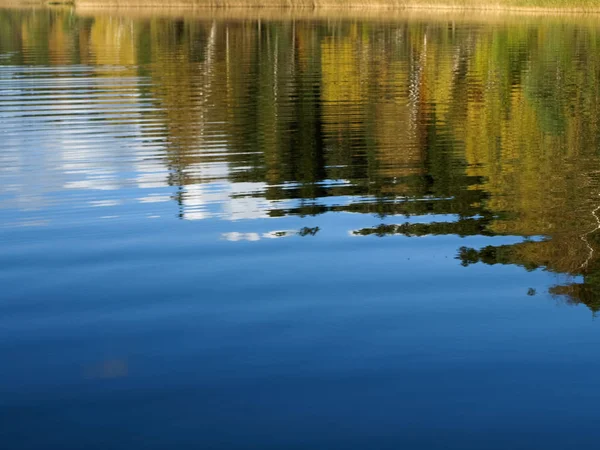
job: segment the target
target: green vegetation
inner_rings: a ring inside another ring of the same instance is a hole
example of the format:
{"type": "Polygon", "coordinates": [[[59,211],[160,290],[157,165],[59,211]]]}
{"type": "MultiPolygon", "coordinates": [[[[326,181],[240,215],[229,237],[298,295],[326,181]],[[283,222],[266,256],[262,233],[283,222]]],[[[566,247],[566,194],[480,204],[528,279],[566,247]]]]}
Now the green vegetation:
{"type": "Polygon", "coordinates": [[[479,0],[371,0],[367,2],[355,0],[212,0],[76,0],[77,5],[84,7],[112,7],[129,8],[127,7],[162,8],[169,7],[174,8],[189,7],[200,8],[260,8],[315,9],[363,9],[388,10],[393,9],[474,10],[496,11],[501,10],[516,10],[527,11],[534,10],[557,11],[600,11],[599,3],[589,0],[498,0],[492,3],[479,0]]]}

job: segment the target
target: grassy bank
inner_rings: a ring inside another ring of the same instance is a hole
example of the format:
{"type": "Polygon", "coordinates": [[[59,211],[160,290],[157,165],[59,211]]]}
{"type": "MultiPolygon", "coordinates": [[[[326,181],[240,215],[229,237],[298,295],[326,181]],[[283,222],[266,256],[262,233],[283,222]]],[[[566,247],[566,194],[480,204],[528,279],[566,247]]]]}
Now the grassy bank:
{"type": "Polygon", "coordinates": [[[430,23],[475,24],[503,25],[510,24],[561,24],[570,23],[589,26],[596,26],[599,18],[597,13],[583,13],[536,9],[528,10],[516,10],[496,9],[492,10],[470,9],[441,10],[432,8],[400,8],[394,9],[372,8],[214,8],[165,7],[154,8],[150,7],[100,7],[81,5],[75,8],[77,15],[87,17],[119,17],[135,19],[147,19],[159,17],[177,19],[207,19],[234,21],[259,21],[314,20],[339,21],[368,20],[374,22],[403,21],[418,21],[430,23]]]}
{"type": "Polygon", "coordinates": [[[557,13],[579,12],[600,13],[600,3],[590,0],[495,0],[491,2],[485,2],[481,0],[345,0],[0,0],[0,7],[24,7],[31,6],[74,5],[83,10],[111,9],[134,10],[142,9],[150,11],[165,10],[186,10],[227,9],[304,11],[302,12],[322,10],[355,11],[369,12],[377,14],[403,10],[440,11],[476,11],[482,13],[505,11],[557,13]]]}
{"type": "Polygon", "coordinates": [[[484,2],[480,0],[384,0],[238,0],[74,0],[78,7],[111,8],[214,8],[293,9],[352,9],[375,10],[419,9],[440,10],[464,10],[497,11],[507,10],[520,11],[575,12],[600,12],[600,5],[597,1],[583,0],[498,0],[491,2],[484,2]]]}

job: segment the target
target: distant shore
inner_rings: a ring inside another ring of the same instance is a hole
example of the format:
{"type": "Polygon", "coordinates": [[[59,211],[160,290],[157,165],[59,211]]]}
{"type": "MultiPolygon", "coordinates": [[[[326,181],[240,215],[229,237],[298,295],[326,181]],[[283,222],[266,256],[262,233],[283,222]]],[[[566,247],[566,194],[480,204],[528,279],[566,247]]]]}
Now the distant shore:
{"type": "Polygon", "coordinates": [[[419,10],[424,11],[473,11],[478,13],[507,11],[524,12],[568,13],[600,13],[600,3],[588,0],[499,0],[489,3],[478,0],[367,0],[177,0],[0,0],[0,6],[19,7],[67,5],[83,9],[117,9],[130,10],[134,9],[157,10],[240,10],[303,11],[372,11],[380,14],[395,11],[419,10]]]}
{"type": "Polygon", "coordinates": [[[573,12],[600,12],[600,3],[587,0],[502,0],[488,3],[480,0],[446,0],[436,1],[427,0],[423,1],[415,0],[263,0],[73,0],[77,6],[93,7],[152,8],[233,8],[278,9],[298,9],[303,10],[314,9],[394,10],[407,9],[452,10],[501,11],[505,10],[522,11],[573,12]]]}

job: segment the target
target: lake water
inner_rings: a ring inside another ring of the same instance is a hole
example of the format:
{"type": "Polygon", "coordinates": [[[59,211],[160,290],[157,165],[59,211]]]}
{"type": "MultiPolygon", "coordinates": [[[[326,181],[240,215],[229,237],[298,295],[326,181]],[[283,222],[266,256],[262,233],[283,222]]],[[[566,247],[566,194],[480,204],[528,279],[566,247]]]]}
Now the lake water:
{"type": "Polygon", "coordinates": [[[6,450],[31,449],[563,449],[597,445],[597,414],[600,402],[600,324],[594,317],[600,306],[600,28],[595,17],[438,17],[253,19],[197,13],[172,16],[1,9],[0,18],[0,441],[6,450]]]}

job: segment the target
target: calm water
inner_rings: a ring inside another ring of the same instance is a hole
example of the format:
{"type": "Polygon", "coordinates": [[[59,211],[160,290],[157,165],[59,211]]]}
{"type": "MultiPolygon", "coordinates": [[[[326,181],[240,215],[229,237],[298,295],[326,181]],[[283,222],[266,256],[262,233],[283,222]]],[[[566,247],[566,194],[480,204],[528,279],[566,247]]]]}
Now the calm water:
{"type": "Polygon", "coordinates": [[[600,306],[600,56],[600,25],[571,18],[451,20],[215,20],[195,15],[185,19],[76,14],[70,10],[4,10],[0,12],[0,444],[7,449],[560,449],[597,445],[597,415],[600,398],[600,324],[593,319],[600,306]]]}

